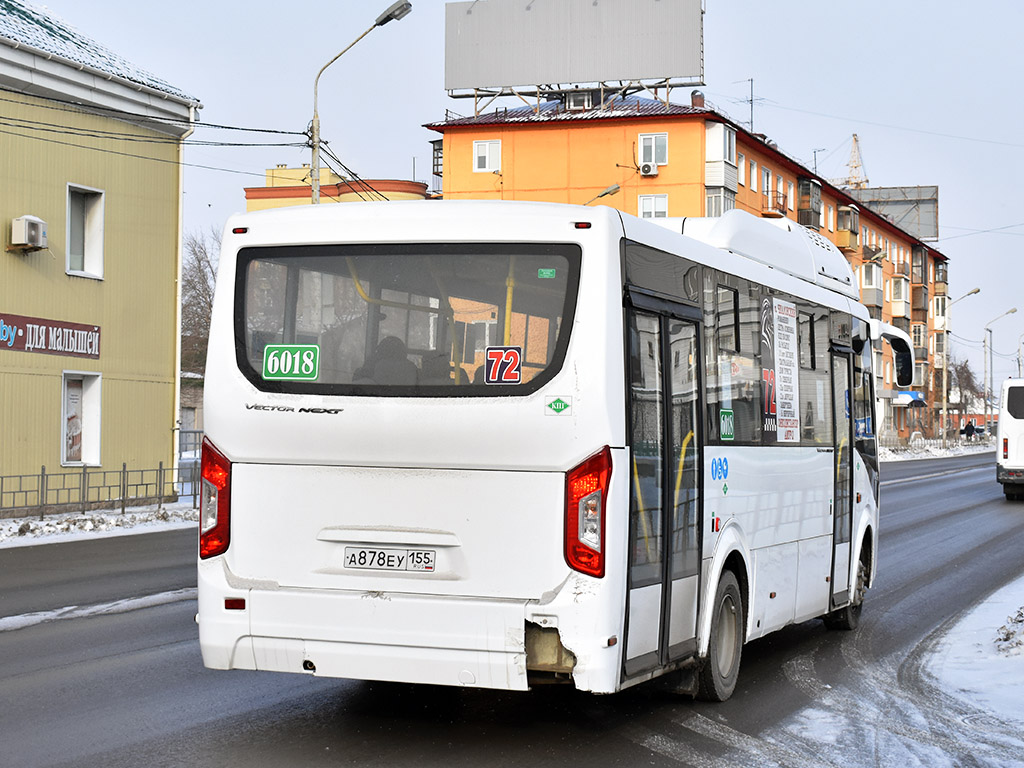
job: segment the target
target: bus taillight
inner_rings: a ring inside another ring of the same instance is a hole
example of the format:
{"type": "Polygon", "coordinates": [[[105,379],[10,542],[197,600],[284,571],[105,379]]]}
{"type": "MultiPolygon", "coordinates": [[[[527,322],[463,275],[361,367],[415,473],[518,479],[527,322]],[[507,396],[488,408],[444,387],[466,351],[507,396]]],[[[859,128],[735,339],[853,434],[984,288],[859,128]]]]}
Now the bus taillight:
{"type": "Polygon", "coordinates": [[[202,560],[222,554],[227,550],[230,542],[230,492],[231,462],[218,451],[208,439],[204,437],[201,454],[201,468],[202,486],[200,512],[200,534],[199,555],[202,560]]]}
{"type": "Polygon", "coordinates": [[[1003,437],[1003,441],[1002,450],[1003,455],[1003,459],[1008,459],[1008,438],[1003,437]]]}
{"type": "Polygon", "coordinates": [[[612,466],[610,449],[606,447],[568,472],[566,478],[566,505],[565,554],[568,565],[579,572],[600,578],[604,575],[605,564],[603,549],[607,495],[612,466]]]}

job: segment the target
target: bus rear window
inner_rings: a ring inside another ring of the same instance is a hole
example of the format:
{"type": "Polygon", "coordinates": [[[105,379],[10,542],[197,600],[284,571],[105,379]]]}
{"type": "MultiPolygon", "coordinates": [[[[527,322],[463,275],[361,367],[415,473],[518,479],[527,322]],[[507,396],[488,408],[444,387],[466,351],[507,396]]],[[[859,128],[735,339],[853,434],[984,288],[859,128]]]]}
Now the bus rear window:
{"type": "Polygon", "coordinates": [[[575,304],[581,256],[579,246],[568,244],[398,244],[394,245],[288,246],[243,249],[239,254],[236,290],[236,355],[241,370],[260,390],[277,392],[419,396],[476,396],[529,394],[556,374],[564,358],[575,304]]]}
{"type": "Polygon", "coordinates": [[[1010,386],[1007,390],[1007,402],[1006,407],[1011,417],[1015,419],[1024,419],[1024,386],[1010,386]]]}

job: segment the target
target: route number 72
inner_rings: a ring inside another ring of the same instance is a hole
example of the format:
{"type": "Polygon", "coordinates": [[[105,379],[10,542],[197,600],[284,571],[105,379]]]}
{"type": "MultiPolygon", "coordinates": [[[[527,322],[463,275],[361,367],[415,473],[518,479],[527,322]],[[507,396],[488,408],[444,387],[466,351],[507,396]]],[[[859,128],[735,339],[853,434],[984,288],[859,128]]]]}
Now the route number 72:
{"type": "Polygon", "coordinates": [[[522,349],[518,347],[487,347],[485,358],[485,384],[517,384],[521,382],[522,360],[522,349]]]}

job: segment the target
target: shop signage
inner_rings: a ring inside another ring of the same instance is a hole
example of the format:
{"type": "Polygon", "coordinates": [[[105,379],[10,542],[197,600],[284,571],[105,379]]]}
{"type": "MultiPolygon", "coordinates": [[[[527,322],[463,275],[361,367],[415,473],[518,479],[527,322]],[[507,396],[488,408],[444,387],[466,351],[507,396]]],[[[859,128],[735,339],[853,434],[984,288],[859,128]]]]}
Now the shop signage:
{"type": "Polygon", "coordinates": [[[9,314],[0,312],[0,351],[16,351],[96,359],[100,358],[100,340],[101,330],[99,326],[9,314]]]}

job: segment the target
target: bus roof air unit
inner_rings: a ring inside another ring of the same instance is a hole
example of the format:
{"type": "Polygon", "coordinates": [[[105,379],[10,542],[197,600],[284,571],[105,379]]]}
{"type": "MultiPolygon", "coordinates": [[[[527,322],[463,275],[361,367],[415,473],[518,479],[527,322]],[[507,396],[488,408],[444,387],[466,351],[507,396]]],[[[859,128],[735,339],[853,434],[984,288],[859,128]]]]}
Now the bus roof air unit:
{"type": "Polygon", "coordinates": [[[740,210],[731,210],[720,217],[698,218],[659,218],[650,221],[715,247],[733,252],[859,301],[859,292],[853,271],[842,252],[823,236],[787,219],[763,219],[740,210]]]}

